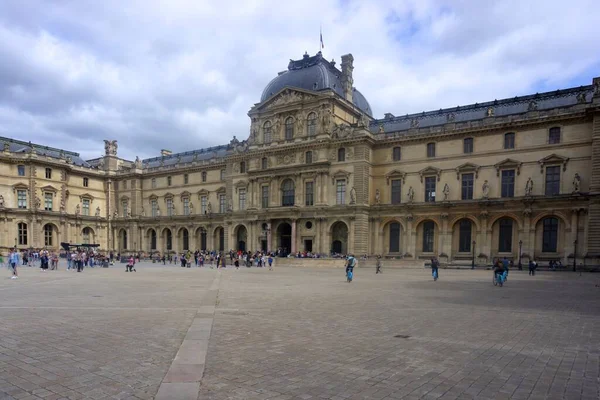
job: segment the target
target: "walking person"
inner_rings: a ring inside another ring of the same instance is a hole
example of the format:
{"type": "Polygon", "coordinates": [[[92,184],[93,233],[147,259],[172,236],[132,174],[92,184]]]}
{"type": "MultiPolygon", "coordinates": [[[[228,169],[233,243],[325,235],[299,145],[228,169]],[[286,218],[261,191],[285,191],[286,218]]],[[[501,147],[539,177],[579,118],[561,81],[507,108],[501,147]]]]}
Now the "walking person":
{"type": "Polygon", "coordinates": [[[431,260],[432,275],[435,282],[436,281],[437,281],[439,277],[438,272],[439,274],[439,262],[437,258],[435,257],[434,256],[431,260]]]}
{"type": "Polygon", "coordinates": [[[235,258],[234,264],[237,271],[238,269],[239,271],[239,258],[235,258]]]}
{"type": "Polygon", "coordinates": [[[13,272],[13,277],[12,275],[11,279],[18,279],[18,275],[17,268],[19,264],[19,255],[18,251],[15,249],[10,253],[9,258],[9,262],[13,272]]]}
{"type": "Polygon", "coordinates": [[[529,276],[535,276],[535,270],[537,266],[537,263],[534,261],[536,260],[530,260],[529,263],[529,276]]]}
{"type": "Polygon", "coordinates": [[[377,256],[376,265],[376,274],[382,273],[381,268],[382,267],[381,256],[379,255],[377,256]]]}
{"type": "Polygon", "coordinates": [[[268,261],[269,266],[269,270],[272,271],[273,269],[273,258],[271,254],[269,254],[268,261]]]}

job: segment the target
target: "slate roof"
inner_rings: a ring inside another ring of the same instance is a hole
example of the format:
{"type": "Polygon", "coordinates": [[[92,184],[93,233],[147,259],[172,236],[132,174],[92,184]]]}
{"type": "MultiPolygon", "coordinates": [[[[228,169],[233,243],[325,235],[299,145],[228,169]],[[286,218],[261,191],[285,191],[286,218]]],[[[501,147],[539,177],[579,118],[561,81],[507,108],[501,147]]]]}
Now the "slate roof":
{"type": "Polygon", "coordinates": [[[92,165],[80,157],[79,153],[54,148],[17,140],[9,138],[0,137],[0,152],[4,147],[5,143],[8,143],[10,152],[15,153],[31,153],[32,148],[34,148],[37,154],[58,159],[69,157],[71,158],[72,162],[71,164],[88,168],[92,168],[92,165]]]}
{"type": "Polygon", "coordinates": [[[399,117],[394,117],[372,120],[369,126],[370,131],[375,134],[379,133],[380,125],[383,125],[384,131],[381,135],[402,131],[406,131],[413,127],[423,128],[443,125],[450,122],[458,123],[483,119],[488,116],[488,109],[492,107],[494,117],[502,117],[513,115],[523,114],[533,110],[541,111],[572,106],[583,103],[592,103],[593,87],[592,85],[568,89],[517,97],[474,104],[407,115],[399,117]]]}
{"type": "MultiPolygon", "coordinates": [[[[334,62],[330,62],[324,59],[320,51],[314,56],[310,56],[306,53],[303,58],[299,60],[291,60],[288,66],[288,70],[281,73],[270,82],[265,88],[261,96],[261,103],[268,99],[286,87],[293,88],[298,88],[313,91],[332,90],[344,98],[344,94],[341,79],[342,72],[336,68],[334,62]]],[[[355,88],[353,88],[353,103],[360,109],[368,115],[372,117],[372,110],[366,98],[355,88]]]]}
{"type": "Polygon", "coordinates": [[[215,158],[221,158],[226,156],[230,146],[226,145],[221,145],[212,147],[179,153],[172,154],[167,156],[160,156],[141,160],[144,168],[153,168],[163,166],[170,166],[182,163],[186,163],[206,161],[215,158]]]}

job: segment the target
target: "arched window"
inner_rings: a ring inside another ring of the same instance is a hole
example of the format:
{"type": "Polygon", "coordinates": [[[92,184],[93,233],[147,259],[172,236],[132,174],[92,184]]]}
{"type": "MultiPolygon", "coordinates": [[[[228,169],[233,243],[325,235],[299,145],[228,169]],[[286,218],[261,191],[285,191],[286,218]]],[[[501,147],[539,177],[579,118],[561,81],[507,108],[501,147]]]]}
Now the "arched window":
{"type": "Polygon", "coordinates": [[[547,252],[552,253],[557,252],[558,242],[558,219],[553,217],[548,217],[543,220],[543,231],[542,252],[547,252]]]}
{"type": "Polygon", "coordinates": [[[263,170],[268,168],[268,159],[265,157],[263,157],[261,161],[261,167],[263,170]]]}
{"type": "Polygon", "coordinates": [[[396,222],[390,224],[389,231],[389,252],[392,253],[399,253],[400,251],[400,224],[396,222]]]}
{"type": "Polygon", "coordinates": [[[27,231],[28,227],[26,223],[22,222],[18,224],[18,245],[27,245],[28,243],[28,233],[27,231]]]}
{"type": "Polygon", "coordinates": [[[345,161],[345,148],[342,148],[338,149],[338,162],[342,162],[345,161]]]}
{"type": "Polygon", "coordinates": [[[504,136],[504,149],[514,149],[515,147],[515,133],[509,132],[511,133],[506,133],[504,136]]]}
{"type": "Polygon", "coordinates": [[[264,143],[271,143],[272,139],[272,128],[271,123],[270,121],[266,121],[263,126],[263,139],[264,143]]]}
{"type": "Polygon", "coordinates": [[[200,234],[200,246],[201,250],[206,250],[207,246],[207,234],[206,230],[202,228],[200,234]]]}
{"type": "Polygon", "coordinates": [[[49,247],[53,246],[53,226],[49,224],[45,224],[47,225],[44,225],[44,240],[45,246],[49,246],[49,247]]]}
{"type": "Polygon", "coordinates": [[[182,244],[184,252],[189,250],[189,233],[187,229],[183,229],[182,236],[182,244]]]}
{"type": "Polygon", "coordinates": [[[156,250],[157,248],[157,234],[155,230],[153,228],[150,233],[150,236],[151,250],[156,250]]]}
{"type": "Polygon", "coordinates": [[[290,179],[288,179],[283,182],[281,187],[282,195],[282,206],[294,206],[295,195],[294,182],[290,179]]]}
{"type": "Polygon", "coordinates": [[[433,221],[425,221],[423,224],[423,239],[422,252],[434,252],[434,246],[435,226],[433,221]]]}
{"type": "Polygon", "coordinates": [[[401,147],[394,147],[393,149],[393,153],[392,155],[393,161],[400,161],[401,159],[401,147]]]}
{"type": "Polygon", "coordinates": [[[207,173],[205,170],[204,173],[203,171],[201,175],[202,179],[202,182],[206,182],[207,178],[207,173]]]}
{"type": "Polygon", "coordinates": [[[499,222],[499,252],[512,252],[513,223],[513,220],[509,218],[502,218],[499,222]]]}
{"type": "Polygon", "coordinates": [[[87,227],[83,229],[82,234],[82,240],[84,244],[90,244],[91,242],[91,228],[87,227]]]}
{"type": "Polygon", "coordinates": [[[293,140],[294,134],[294,121],[292,117],[288,117],[285,122],[285,140],[289,141],[293,140]]]}
{"type": "Polygon", "coordinates": [[[122,249],[127,249],[128,237],[127,232],[126,230],[122,230],[121,233],[121,239],[122,249]]]}
{"type": "Polygon", "coordinates": [[[305,154],[305,163],[307,164],[311,164],[313,160],[312,157],[312,151],[307,151],[305,154]]]}
{"type": "Polygon", "coordinates": [[[462,219],[459,223],[459,252],[470,252],[471,250],[472,224],[472,221],[466,219],[462,219]]]}
{"type": "Polygon", "coordinates": [[[316,113],[313,112],[308,115],[307,120],[307,135],[310,136],[314,136],[316,135],[316,131],[317,117],[316,113]]]}
{"type": "Polygon", "coordinates": [[[245,173],[246,171],[246,164],[243,160],[241,163],[240,161],[240,173],[245,173]]]}

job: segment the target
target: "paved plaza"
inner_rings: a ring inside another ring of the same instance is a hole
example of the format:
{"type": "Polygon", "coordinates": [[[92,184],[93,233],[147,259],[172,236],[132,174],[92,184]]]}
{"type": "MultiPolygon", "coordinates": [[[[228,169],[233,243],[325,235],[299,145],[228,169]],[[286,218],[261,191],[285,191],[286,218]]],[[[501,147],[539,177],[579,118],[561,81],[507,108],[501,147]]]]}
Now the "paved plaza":
{"type": "Polygon", "coordinates": [[[439,282],[433,282],[428,269],[388,269],[376,276],[373,269],[357,269],[354,283],[346,283],[342,269],[306,269],[294,268],[222,270],[190,269],[141,263],[135,273],[125,273],[123,268],[87,269],[82,273],[59,271],[42,272],[35,268],[20,267],[20,280],[11,280],[5,268],[0,280],[0,399],[168,399],[189,398],[210,399],[483,399],[598,399],[600,392],[600,274],[543,271],[530,278],[526,272],[512,271],[505,288],[493,287],[491,271],[441,270],[439,282]]]}

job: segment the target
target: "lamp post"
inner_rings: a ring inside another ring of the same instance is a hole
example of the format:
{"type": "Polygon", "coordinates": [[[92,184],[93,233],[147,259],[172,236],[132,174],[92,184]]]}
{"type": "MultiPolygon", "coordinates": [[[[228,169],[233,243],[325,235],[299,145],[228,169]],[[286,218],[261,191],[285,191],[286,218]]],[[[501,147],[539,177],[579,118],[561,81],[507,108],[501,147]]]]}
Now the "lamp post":
{"type": "Polygon", "coordinates": [[[472,244],[472,271],[475,267],[475,247],[476,243],[473,239],[472,244]]]}
{"type": "Polygon", "coordinates": [[[578,243],[577,239],[573,242],[574,246],[574,250],[573,265],[573,272],[577,271],[576,270],[576,265],[577,247],[577,243],[578,243]]]}
{"type": "Polygon", "coordinates": [[[519,254],[518,269],[521,270],[522,270],[522,247],[523,241],[521,240],[519,240],[519,254]]]}

